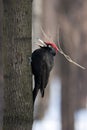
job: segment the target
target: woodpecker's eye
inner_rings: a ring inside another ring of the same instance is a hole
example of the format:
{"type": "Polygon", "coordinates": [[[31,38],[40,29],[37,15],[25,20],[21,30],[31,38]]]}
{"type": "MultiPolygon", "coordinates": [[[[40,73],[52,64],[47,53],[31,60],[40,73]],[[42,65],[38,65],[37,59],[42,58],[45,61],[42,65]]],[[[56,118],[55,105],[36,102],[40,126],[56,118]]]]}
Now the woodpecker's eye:
{"type": "Polygon", "coordinates": [[[50,48],[52,48],[52,46],[50,45],[47,46],[50,48]]]}
{"type": "Polygon", "coordinates": [[[47,46],[49,49],[50,53],[54,56],[56,55],[55,49],[50,45],[47,45],[47,46]]]}

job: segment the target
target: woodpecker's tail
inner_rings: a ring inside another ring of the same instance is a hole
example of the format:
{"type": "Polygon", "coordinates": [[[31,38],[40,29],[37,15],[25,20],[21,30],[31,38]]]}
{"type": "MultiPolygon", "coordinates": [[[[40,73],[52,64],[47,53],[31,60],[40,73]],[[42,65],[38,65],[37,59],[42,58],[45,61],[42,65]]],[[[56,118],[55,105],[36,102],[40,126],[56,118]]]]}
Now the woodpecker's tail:
{"type": "Polygon", "coordinates": [[[34,103],[39,90],[36,86],[33,91],[33,105],[34,103]]]}
{"type": "Polygon", "coordinates": [[[40,89],[41,95],[43,99],[44,96],[44,89],[40,89]]]}

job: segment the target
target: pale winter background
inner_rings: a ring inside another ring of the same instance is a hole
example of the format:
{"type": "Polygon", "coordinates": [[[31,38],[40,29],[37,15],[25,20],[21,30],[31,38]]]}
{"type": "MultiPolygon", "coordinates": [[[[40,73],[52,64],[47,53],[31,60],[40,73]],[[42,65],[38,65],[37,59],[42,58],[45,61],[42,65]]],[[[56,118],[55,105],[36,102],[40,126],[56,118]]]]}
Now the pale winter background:
{"type": "Polygon", "coordinates": [[[55,59],[55,63],[53,71],[51,73],[48,86],[47,86],[44,99],[41,99],[40,94],[38,95],[34,108],[35,108],[34,113],[34,121],[32,130],[49,130],[47,129],[54,130],[87,130],[87,79],[87,48],[87,0],[83,1],[79,0],[73,0],[75,1],[69,0],[34,0],[33,3],[33,13],[32,17],[33,25],[33,38],[32,42],[33,50],[37,49],[37,45],[35,45],[35,42],[38,42],[37,38],[40,38],[45,41],[47,41],[46,37],[43,34],[40,28],[41,25],[51,42],[52,39],[56,44],[59,40],[61,46],[66,54],[68,54],[78,63],[86,67],[85,71],[79,68],[65,60],[65,58],[58,53],[58,54],[55,59]]]}

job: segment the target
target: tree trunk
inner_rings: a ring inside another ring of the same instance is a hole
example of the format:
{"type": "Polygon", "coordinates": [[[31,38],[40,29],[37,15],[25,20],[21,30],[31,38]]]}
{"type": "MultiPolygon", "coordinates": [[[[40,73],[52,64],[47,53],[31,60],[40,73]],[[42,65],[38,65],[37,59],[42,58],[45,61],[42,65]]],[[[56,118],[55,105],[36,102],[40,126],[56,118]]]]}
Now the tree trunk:
{"type": "Polygon", "coordinates": [[[4,73],[4,95],[5,105],[4,112],[3,125],[3,129],[5,130],[9,129],[10,130],[30,130],[32,129],[33,111],[32,89],[32,78],[30,65],[29,60],[30,55],[31,57],[31,14],[32,2],[28,0],[23,0],[19,1],[15,0],[3,0],[4,13],[3,22],[4,23],[3,30],[3,61],[4,67],[3,65],[4,73]]]}
{"type": "Polygon", "coordinates": [[[3,72],[2,59],[2,23],[3,11],[3,7],[2,0],[0,0],[0,130],[2,130],[3,120],[3,104],[4,106],[3,97],[3,72]]]}

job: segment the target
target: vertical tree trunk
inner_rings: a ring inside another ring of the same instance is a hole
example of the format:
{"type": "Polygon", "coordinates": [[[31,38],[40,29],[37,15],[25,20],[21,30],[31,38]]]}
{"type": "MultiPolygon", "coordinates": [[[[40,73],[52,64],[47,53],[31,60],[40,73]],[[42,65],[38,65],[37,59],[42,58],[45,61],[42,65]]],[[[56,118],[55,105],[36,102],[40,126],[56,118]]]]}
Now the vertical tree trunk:
{"type": "Polygon", "coordinates": [[[4,105],[3,98],[3,72],[2,59],[2,23],[3,11],[3,7],[2,0],[0,0],[0,130],[2,130],[3,120],[3,103],[4,105]]]}
{"type": "MultiPolygon", "coordinates": [[[[60,65],[61,78],[62,84],[62,97],[61,97],[62,99],[61,106],[62,122],[62,130],[74,130],[74,106],[75,92],[75,88],[73,80],[74,82],[76,77],[76,72],[78,71],[73,71],[72,68],[72,64],[70,64],[61,54],[59,63],[60,65]]],[[[63,33],[63,29],[62,29],[60,31],[60,44],[63,44],[63,47],[62,47],[64,51],[65,53],[66,51],[66,46],[67,42],[65,42],[63,33]]],[[[75,65],[74,67],[76,68],[75,65]]],[[[62,28],[62,25],[61,27],[62,28]]]]}
{"type": "Polygon", "coordinates": [[[74,95],[75,88],[74,90],[75,86],[74,88],[74,83],[71,84],[72,80],[75,80],[73,76],[72,77],[72,72],[71,72],[69,64],[66,62],[65,61],[64,57],[62,60],[64,60],[64,62],[62,62],[62,70],[61,68],[62,72],[62,103],[61,101],[62,109],[61,108],[62,116],[62,130],[74,130],[74,102],[75,94],[74,95]]]}
{"type": "Polygon", "coordinates": [[[4,83],[5,81],[4,88],[4,92],[5,106],[4,110],[3,129],[6,130],[31,130],[32,128],[33,109],[32,92],[32,79],[31,70],[29,62],[29,58],[31,55],[31,14],[32,2],[29,0],[20,0],[22,1],[14,0],[3,0],[4,14],[3,21],[4,25],[3,28],[3,50],[4,78],[4,83]]]}

